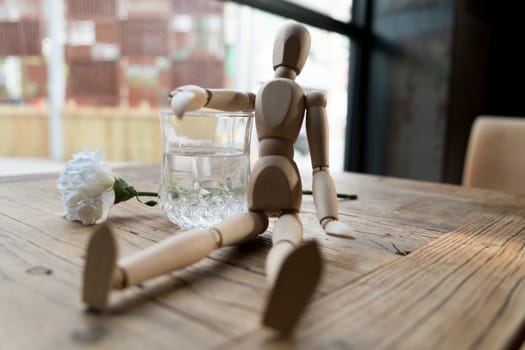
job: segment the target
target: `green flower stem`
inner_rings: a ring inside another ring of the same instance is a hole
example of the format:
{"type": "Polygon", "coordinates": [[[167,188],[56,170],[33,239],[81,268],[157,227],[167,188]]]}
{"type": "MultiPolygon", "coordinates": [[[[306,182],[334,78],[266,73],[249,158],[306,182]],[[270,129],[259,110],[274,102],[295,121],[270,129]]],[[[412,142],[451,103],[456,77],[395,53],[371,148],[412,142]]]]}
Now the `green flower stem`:
{"type": "Polygon", "coordinates": [[[136,195],[140,197],[141,196],[154,197],[158,197],[158,193],[154,192],[137,192],[137,194],[136,195]]]}
{"type": "MultiPolygon", "coordinates": [[[[153,206],[157,205],[157,201],[152,201],[142,202],[139,197],[158,197],[158,193],[154,192],[138,192],[133,186],[128,183],[123,179],[115,175],[115,179],[113,187],[115,194],[115,204],[128,200],[134,197],[140,202],[145,204],[149,206],[153,206]]],[[[354,194],[337,193],[337,198],[341,199],[354,200],[358,199],[358,195],[354,194]]],[[[303,190],[302,193],[304,195],[312,195],[312,191],[308,190],[303,190]]]]}
{"type": "Polygon", "coordinates": [[[144,202],[138,197],[144,196],[149,197],[158,197],[158,193],[154,192],[137,192],[136,195],[136,199],[141,203],[151,207],[155,206],[159,203],[157,201],[151,200],[144,202]]]}
{"type": "MultiPolygon", "coordinates": [[[[357,194],[353,194],[337,193],[337,198],[342,199],[352,200],[356,200],[358,199],[358,195],[357,194]]],[[[312,191],[308,190],[303,190],[302,193],[304,195],[311,195],[313,194],[312,191]]]]}
{"type": "MultiPolygon", "coordinates": [[[[358,199],[358,195],[354,194],[337,193],[337,198],[351,200],[356,200],[358,199]]],[[[158,193],[156,192],[137,192],[137,196],[141,196],[158,197],[158,193]]],[[[312,195],[312,191],[308,190],[303,190],[302,193],[304,195],[312,195]]]]}

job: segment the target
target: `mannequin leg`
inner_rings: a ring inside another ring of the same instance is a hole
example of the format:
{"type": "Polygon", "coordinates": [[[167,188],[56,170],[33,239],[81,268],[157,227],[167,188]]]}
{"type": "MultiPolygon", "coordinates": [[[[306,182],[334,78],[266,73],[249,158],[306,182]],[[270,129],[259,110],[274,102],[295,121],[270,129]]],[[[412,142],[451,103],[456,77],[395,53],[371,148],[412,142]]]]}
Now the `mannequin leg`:
{"type": "Polygon", "coordinates": [[[147,279],[164,274],[191,264],[209,255],[214,249],[233,244],[249,239],[265,231],[267,224],[267,220],[265,216],[250,212],[241,214],[231,217],[209,229],[184,231],[176,234],[131,256],[123,258],[118,264],[125,274],[124,288],[136,284],[147,279]]]}
{"type": "Polygon", "coordinates": [[[319,281],[322,267],[322,261],[317,243],[314,240],[300,246],[303,234],[303,228],[296,214],[291,213],[282,215],[277,221],[274,228],[272,237],[273,245],[267,257],[266,263],[267,281],[271,290],[264,315],[263,324],[268,327],[275,329],[283,333],[288,333],[293,329],[309,301],[319,281]]]}
{"type": "Polygon", "coordinates": [[[83,300],[94,309],[103,310],[106,305],[108,295],[111,288],[125,288],[139,283],[143,281],[189,265],[207,256],[211,251],[222,246],[237,243],[263,232],[267,226],[267,218],[263,215],[251,212],[236,215],[209,229],[184,231],[173,235],[160,242],[130,256],[123,258],[115,265],[117,254],[117,248],[112,235],[108,228],[96,232],[91,239],[88,248],[84,277],[83,300]]]}
{"type": "Polygon", "coordinates": [[[116,269],[115,265],[118,253],[118,249],[112,232],[109,225],[105,224],[99,227],[92,235],[88,244],[83,277],[83,281],[82,300],[91,308],[97,310],[103,310],[106,306],[109,290],[115,287],[113,281],[123,279],[117,274],[121,271],[116,269]]]}

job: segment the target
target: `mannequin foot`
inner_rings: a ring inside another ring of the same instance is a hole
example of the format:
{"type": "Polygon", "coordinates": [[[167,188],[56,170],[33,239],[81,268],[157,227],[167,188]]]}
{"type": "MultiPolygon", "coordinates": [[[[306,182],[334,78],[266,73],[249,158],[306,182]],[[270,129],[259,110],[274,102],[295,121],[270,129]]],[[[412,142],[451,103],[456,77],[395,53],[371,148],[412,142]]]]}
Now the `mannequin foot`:
{"type": "Polygon", "coordinates": [[[108,225],[102,225],[91,237],[88,245],[86,261],[84,270],[83,287],[83,292],[82,299],[90,308],[99,311],[104,311],[106,308],[107,301],[113,282],[113,277],[117,255],[117,246],[113,235],[108,225]]]}
{"type": "Polygon", "coordinates": [[[291,332],[299,320],[313,293],[320,279],[322,266],[322,262],[319,248],[316,241],[310,241],[291,252],[283,263],[269,296],[263,320],[263,324],[268,327],[274,329],[283,334],[291,332]]]}

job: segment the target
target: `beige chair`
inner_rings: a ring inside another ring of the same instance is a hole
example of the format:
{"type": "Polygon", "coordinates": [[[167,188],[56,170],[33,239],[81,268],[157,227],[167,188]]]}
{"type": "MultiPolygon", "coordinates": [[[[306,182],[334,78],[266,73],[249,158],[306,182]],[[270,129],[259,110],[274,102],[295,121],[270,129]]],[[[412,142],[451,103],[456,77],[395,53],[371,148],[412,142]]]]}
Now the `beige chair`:
{"type": "Polygon", "coordinates": [[[467,151],[463,176],[463,186],[478,187],[499,190],[516,194],[525,194],[525,118],[490,117],[480,116],[475,121],[472,128],[467,151]]]}

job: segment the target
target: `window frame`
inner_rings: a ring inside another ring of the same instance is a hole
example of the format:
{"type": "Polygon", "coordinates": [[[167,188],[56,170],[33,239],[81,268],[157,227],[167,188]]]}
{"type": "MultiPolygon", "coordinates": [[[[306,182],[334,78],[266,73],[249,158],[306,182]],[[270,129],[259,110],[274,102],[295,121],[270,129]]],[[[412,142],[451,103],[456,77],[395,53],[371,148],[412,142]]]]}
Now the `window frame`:
{"type": "Polygon", "coordinates": [[[372,33],[371,29],[373,0],[353,0],[351,11],[352,15],[349,22],[340,21],[315,11],[284,0],[218,0],[222,1],[229,1],[261,10],[273,14],[292,19],[310,26],[344,35],[351,41],[349,56],[347,119],[345,134],[344,171],[363,171],[365,167],[364,146],[366,125],[365,117],[367,113],[369,61],[372,42],[372,33]]]}

